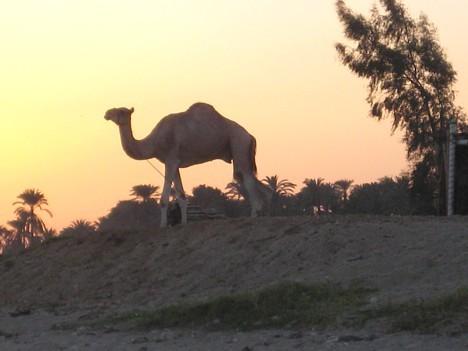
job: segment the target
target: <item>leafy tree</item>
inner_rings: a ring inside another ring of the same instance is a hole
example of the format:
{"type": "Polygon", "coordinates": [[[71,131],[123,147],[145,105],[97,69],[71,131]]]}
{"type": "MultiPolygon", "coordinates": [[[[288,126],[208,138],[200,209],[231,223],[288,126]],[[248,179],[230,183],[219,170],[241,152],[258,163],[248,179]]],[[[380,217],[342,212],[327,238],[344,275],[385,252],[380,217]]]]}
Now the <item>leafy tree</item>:
{"type": "Polygon", "coordinates": [[[370,106],[371,115],[379,120],[386,117],[393,118],[393,130],[402,129],[409,159],[417,172],[426,172],[426,176],[436,178],[436,187],[429,190],[438,197],[439,213],[445,208],[445,147],[448,122],[452,118],[463,124],[466,116],[455,103],[454,85],[456,81],[456,72],[448,61],[444,52],[438,41],[435,28],[423,14],[417,19],[412,18],[401,1],[395,0],[380,0],[381,7],[373,6],[369,17],[353,13],[342,0],[336,2],[339,19],[344,27],[345,36],[354,43],[353,48],[340,43],[335,46],[343,64],[360,77],[369,79],[367,100],[370,106]],[[425,163],[425,167],[420,167],[420,163],[425,163]]]}
{"type": "Polygon", "coordinates": [[[409,188],[411,204],[414,214],[427,214],[436,215],[438,212],[439,204],[439,198],[434,190],[438,188],[438,177],[431,166],[434,162],[433,155],[427,154],[422,162],[418,162],[413,165],[411,172],[411,180],[409,188]]]}
{"type": "Polygon", "coordinates": [[[355,213],[390,215],[394,214],[403,215],[411,214],[409,190],[409,178],[406,174],[394,179],[390,177],[381,178],[378,182],[374,182],[357,185],[352,190],[346,207],[348,212],[355,213]]]}
{"type": "Polygon", "coordinates": [[[159,190],[159,186],[154,186],[150,184],[143,184],[141,185],[136,185],[132,187],[130,194],[135,197],[135,200],[143,202],[147,202],[153,200],[157,200],[160,196],[159,190]]]}
{"type": "Polygon", "coordinates": [[[143,230],[147,230],[159,227],[160,221],[160,208],[156,201],[139,202],[130,200],[121,201],[114,207],[110,211],[106,216],[100,218],[98,222],[98,229],[103,231],[112,230],[125,231],[129,230],[134,231],[143,230]]]}
{"type": "Polygon", "coordinates": [[[219,211],[224,212],[225,208],[226,197],[224,193],[220,189],[205,185],[200,185],[192,189],[192,195],[190,198],[190,203],[199,206],[204,209],[213,208],[219,211]]]}
{"type": "Polygon", "coordinates": [[[86,220],[82,219],[78,219],[78,220],[73,221],[69,226],[63,229],[60,233],[60,235],[78,235],[82,236],[85,235],[94,234],[96,231],[96,225],[86,220]]]}

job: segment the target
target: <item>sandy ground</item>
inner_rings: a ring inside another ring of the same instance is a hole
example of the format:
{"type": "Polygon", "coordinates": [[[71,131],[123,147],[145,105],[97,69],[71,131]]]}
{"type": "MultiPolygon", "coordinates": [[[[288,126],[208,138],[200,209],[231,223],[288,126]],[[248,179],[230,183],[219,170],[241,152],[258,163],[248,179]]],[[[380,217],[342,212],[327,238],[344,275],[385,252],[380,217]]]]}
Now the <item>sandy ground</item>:
{"type": "Polygon", "coordinates": [[[0,259],[0,350],[240,350],[441,350],[468,350],[468,334],[455,337],[439,335],[386,334],[378,329],[353,331],[341,330],[313,331],[270,330],[244,333],[232,332],[209,333],[201,330],[155,330],[147,333],[80,327],[64,330],[53,327],[66,322],[79,322],[120,311],[163,306],[172,303],[206,299],[215,296],[259,288],[283,281],[299,281],[309,283],[331,281],[346,284],[356,279],[379,290],[370,299],[370,303],[376,304],[415,298],[424,299],[442,295],[468,285],[468,218],[436,218],[333,216],[318,219],[306,217],[225,220],[195,223],[187,226],[146,233],[110,233],[81,238],[59,239],[15,257],[0,259]],[[15,311],[30,311],[30,314],[13,317],[15,311]]]}
{"type": "Polygon", "coordinates": [[[184,350],[203,351],[217,350],[238,351],[323,350],[349,351],[386,350],[425,350],[429,351],[448,350],[455,351],[468,350],[468,335],[455,337],[427,335],[393,334],[389,335],[369,334],[353,331],[336,331],[318,332],[311,330],[292,331],[288,330],[273,330],[249,332],[215,332],[209,333],[198,330],[156,330],[148,332],[121,332],[114,330],[94,330],[90,328],[82,327],[67,331],[55,330],[54,325],[75,318],[80,318],[76,315],[59,316],[41,311],[37,311],[28,316],[12,317],[4,311],[0,315],[0,350],[5,351],[56,351],[60,350],[125,351],[148,351],[153,350],[176,351],[184,350]]]}

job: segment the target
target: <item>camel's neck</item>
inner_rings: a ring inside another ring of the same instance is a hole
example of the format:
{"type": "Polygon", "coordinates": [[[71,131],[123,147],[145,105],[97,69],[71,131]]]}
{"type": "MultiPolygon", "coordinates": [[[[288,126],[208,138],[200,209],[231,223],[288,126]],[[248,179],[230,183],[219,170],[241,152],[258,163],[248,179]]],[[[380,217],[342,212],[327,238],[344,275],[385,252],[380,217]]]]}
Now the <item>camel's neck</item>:
{"type": "Polygon", "coordinates": [[[134,138],[131,125],[123,125],[119,126],[121,141],[122,146],[126,154],[130,157],[137,160],[143,160],[152,158],[154,156],[145,140],[137,140],[134,138]]]}

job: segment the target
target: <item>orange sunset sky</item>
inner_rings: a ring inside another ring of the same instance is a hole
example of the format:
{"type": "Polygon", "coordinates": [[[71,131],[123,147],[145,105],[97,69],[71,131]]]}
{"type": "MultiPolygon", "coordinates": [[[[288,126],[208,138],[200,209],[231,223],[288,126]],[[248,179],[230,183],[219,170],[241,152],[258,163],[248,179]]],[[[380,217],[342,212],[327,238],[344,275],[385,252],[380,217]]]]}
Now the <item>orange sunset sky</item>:
{"type": "MultiPolygon", "coordinates": [[[[54,0],[1,1],[0,18],[1,55],[0,76],[0,225],[14,218],[12,203],[25,188],[38,188],[46,195],[53,218],[42,215],[47,224],[58,229],[79,218],[94,220],[104,215],[120,200],[128,198],[132,185],[150,183],[162,186],[162,179],[146,162],[131,160],[121,149],[117,126],[103,119],[106,109],[119,106],[135,107],[133,118],[134,135],[143,138],[164,115],[184,110],[197,101],[209,102],[223,115],[240,123],[258,139],[257,161],[260,177],[277,174],[300,185],[305,178],[324,177],[328,182],[347,177],[358,183],[375,180],[386,175],[394,176],[406,169],[405,149],[398,133],[392,136],[389,121],[380,123],[368,117],[366,101],[366,82],[356,77],[339,62],[333,44],[343,40],[342,28],[336,16],[334,0],[185,0],[54,0]]],[[[468,21],[468,2],[460,0],[407,0],[406,4],[414,16],[423,11],[437,27],[442,45],[458,73],[458,105],[468,107],[468,41],[466,37],[468,21]]],[[[208,184],[223,189],[232,177],[232,167],[221,160],[181,170],[185,187],[189,193],[196,184],[208,184]]],[[[374,0],[346,0],[349,6],[367,15],[374,0]]]]}

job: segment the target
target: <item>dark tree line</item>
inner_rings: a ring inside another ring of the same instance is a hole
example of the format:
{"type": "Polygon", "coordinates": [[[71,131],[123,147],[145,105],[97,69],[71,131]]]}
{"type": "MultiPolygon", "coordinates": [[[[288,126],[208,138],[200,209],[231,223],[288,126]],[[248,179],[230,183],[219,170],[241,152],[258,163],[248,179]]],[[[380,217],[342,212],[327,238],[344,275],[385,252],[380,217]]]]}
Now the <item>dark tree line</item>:
{"type": "MultiPolygon", "coordinates": [[[[411,190],[409,176],[405,175],[393,178],[385,177],[375,182],[354,185],[352,180],[344,179],[329,183],[322,178],[306,178],[296,193],[297,185],[285,179],[279,179],[277,175],[264,178],[263,182],[273,190],[274,194],[270,208],[270,215],[277,216],[344,214],[409,215],[416,212],[410,196],[411,190]]],[[[160,216],[157,191],[155,197],[150,196],[145,200],[142,196],[132,193],[135,198],[131,200],[120,201],[109,213],[98,221],[97,226],[98,230],[145,230],[158,227],[160,216]]],[[[250,215],[249,205],[240,192],[240,186],[234,182],[230,182],[223,190],[203,184],[194,188],[189,198],[189,203],[211,213],[215,212],[232,218],[250,215]]]]}
{"type": "MultiPolygon", "coordinates": [[[[405,174],[398,177],[384,177],[375,182],[354,185],[352,180],[344,179],[333,182],[329,182],[322,178],[306,178],[300,187],[286,179],[281,179],[276,175],[264,178],[263,182],[271,188],[274,194],[270,208],[272,216],[295,216],[300,215],[317,216],[331,214],[360,214],[393,215],[430,214],[430,208],[425,213],[418,201],[413,200],[410,176],[405,174]]],[[[29,189],[18,196],[16,213],[17,218],[8,222],[8,226],[0,226],[0,253],[16,252],[41,243],[45,240],[58,235],[65,236],[69,235],[80,236],[93,234],[99,231],[115,230],[132,232],[144,230],[151,230],[159,227],[160,209],[158,202],[160,194],[158,186],[146,184],[134,186],[130,192],[131,199],[119,201],[107,214],[94,223],[81,219],[75,220],[58,234],[52,229],[47,227],[43,219],[38,215],[42,211],[52,215],[46,207],[48,203],[44,194],[38,190],[29,189]]],[[[228,217],[248,216],[250,211],[248,203],[241,194],[239,184],[230,182],[223,190],[206,185],[200,185],[194,188],[188,203],[211,213],[215,212],[228,217]]]]}

